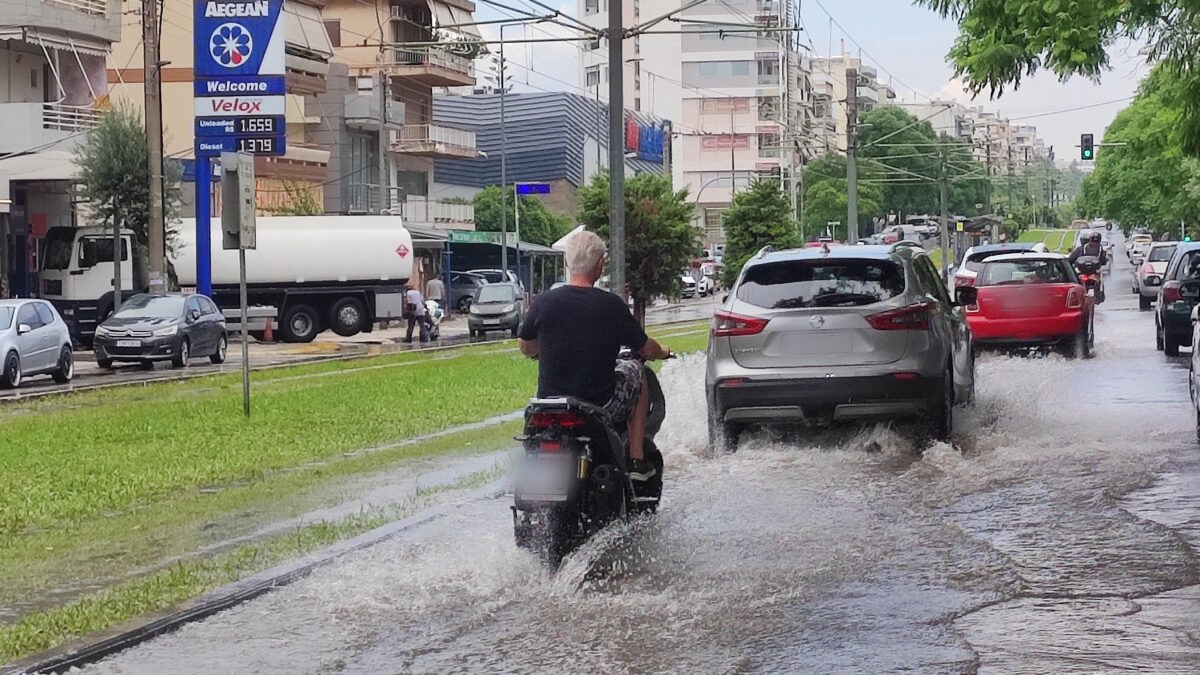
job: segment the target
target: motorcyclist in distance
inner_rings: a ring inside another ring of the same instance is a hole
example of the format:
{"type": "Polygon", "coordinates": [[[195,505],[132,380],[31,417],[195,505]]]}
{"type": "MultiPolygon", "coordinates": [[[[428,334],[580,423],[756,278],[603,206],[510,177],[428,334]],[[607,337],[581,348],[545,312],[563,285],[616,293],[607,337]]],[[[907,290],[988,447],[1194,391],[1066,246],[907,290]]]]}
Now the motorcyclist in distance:
{"type": "Polygon", "coordinates": [[[1099,258],[1101,266],[1107,265],[1107,255],[1103,245],[1102,236],[1099,232],[1093,232],[1089,237],[1088,241],[1075,248],[1068,256],[1068,260],[1073,264],[1082,256],[1090,256],[1099,258]]]}
{"type": "Polygon", "coordinates": [[[630,474],[634,479],[647,480],[654,474],[654,467],[644,459],[644,440],[650,403],[643,364],[638,361],[617,359],[620,349],[627,347],[645,359],[664,359],[670,357],[670,350],[645,334],[620,296],[594,287],[602,275],[606,257],[605,243],[596,233],[584,231],[571,238],[566,246],[565,261],[569,276],[567,285],[542,293],[533,303],[519,330],[519,348],[523,354],[539,361],[538,397],[567,396],[605,408],[618,425],[628,420],[630,474]]]}

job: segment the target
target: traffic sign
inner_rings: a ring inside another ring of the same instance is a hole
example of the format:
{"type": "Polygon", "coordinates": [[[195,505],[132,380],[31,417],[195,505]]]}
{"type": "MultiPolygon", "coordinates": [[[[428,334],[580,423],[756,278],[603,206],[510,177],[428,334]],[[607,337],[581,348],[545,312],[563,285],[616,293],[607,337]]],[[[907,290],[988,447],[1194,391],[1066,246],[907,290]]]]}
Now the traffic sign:
{"type": "Polygon", "coordinates": [[[515,184],[515,190],[517,195],[550,194],[551,190],[549,183],[530,183],[524,182],[515,184]]]}

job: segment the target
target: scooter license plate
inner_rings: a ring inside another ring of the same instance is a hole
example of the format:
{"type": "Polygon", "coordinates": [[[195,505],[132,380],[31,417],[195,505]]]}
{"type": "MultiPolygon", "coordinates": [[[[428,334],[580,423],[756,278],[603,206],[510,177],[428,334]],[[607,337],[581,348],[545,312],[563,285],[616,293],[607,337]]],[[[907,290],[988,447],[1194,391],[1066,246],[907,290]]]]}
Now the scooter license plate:
{"type": "Polygon", "coordinates": [[[522,499],[534,501],[565,501],[568,496],[568,488],[574,478],[575,456],[570,453],[537,453],[528,455],[517,472],[516,495],[522,499]]]}

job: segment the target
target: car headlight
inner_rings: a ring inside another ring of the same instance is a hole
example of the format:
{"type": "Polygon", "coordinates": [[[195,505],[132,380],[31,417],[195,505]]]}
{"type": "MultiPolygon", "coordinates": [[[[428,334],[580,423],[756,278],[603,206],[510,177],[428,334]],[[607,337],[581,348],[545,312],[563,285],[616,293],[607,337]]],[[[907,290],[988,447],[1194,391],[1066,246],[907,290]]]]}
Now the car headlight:
{"type": "Polygon", "coordinates": [[[155,330],[153,333],[154,336],[159,337],[164,337],[176,335],[178,333],[179,327],[178,325],[173,325],[168,327],[155,330]]]}
{"type": "Polygon", "coordinates": [[[107,328],[103,326],[97,326],[95,333],[96,336],[108,336],[111,331],[107,328]]]}
{"type": "Polygon", "coordinates": [[[473,304],[472,304],[469,309],[469,313],[472,314],[477,315],[480,313],[478,307],[473,304]]]}
{"type": "Polygon", "coordinates": [[[515,304],[509,304],[503,308],[502,313],[505,314],[512,312],[515,308],[515,304]]]}

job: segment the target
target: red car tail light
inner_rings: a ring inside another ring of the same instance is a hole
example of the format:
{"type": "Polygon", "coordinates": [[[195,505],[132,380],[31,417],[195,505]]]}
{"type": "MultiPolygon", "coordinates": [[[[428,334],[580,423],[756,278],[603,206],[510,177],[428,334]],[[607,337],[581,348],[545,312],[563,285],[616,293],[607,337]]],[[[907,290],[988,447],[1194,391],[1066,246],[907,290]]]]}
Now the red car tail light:
{"type": "Polygon", "coordinates": [[[1153,274],[1155,271],[1152,264],[1147,262],[1142,267],[1142,272],[1146,274],[1153,274]]]}
{"type": "Polygon", "coordinates": [[[528,426],[532,428],[543,429],[551,428],[556,426],[560,428],[575,428],[583,426],[585,422],[585,418],[581,413],[570,411],[556,411],[552,412],[537,412],[530,415],[528,419],[528,426]]]}
{"type": "Polygon", "coordinates": [[[955,276],[955,287],[969,286],[973,286],[975,279],[971,277],[965,277],[955,276]]]}
{"type": "Polygon", "coordinates": [[[1162,285],[1162,295],[1164,303],[1176,302],[1182,300],[1181,289],[1181,282],[1177,281],[1169,281],[1162,285]]]}
{"type": "Polygon", "coordinates": [[[710,334],[714,337],[728,337],[747,336],[759,334],[768,325],[769,320],[745,316],[723,311],[717,311],[714,315],[710,334]]]}
{"type": "Polygon", "coordinates": [[[1082,309],[1084,293],[1080,287],[1072,287],[1069,291],[1066,298],[1066,305],[1067,309],[1082,309]]]}
{"type": "Polygon", "coordinates": [[[930,315],[932,308],[932,303],[920,303],[870,315],[865,318],[872,327],[877,330],[928,330],[930,325],[930,315]]]}

